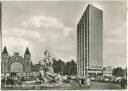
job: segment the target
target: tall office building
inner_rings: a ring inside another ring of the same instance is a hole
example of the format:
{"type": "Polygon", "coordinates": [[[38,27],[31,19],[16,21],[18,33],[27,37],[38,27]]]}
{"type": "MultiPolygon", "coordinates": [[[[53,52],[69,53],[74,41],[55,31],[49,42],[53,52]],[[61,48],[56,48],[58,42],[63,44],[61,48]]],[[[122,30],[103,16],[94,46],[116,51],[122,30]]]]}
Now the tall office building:
{"type": "Polygon", "coordinates": [[[86,9],[79,22],[77,25],[77,62],[78,60],[77,65],[77,75],[79,75],[81,77],[86,77],[86,76],[94,74],[95,75],[100,74],[102,73],[103,59],[103,11],[89,4],[86,9]]]}

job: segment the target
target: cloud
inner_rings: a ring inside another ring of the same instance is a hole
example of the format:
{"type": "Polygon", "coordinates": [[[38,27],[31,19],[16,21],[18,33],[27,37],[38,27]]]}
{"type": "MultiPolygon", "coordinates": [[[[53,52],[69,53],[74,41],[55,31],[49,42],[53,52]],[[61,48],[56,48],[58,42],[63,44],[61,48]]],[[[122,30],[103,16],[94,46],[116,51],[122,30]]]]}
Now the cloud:
{"type": "Polygon", "coordinates": [[[123,24],[126,19],[125,2],[68,2],[70,3],[64,2],[37,2],[35,3],[31,2],[25,3],[27,2],[13,2],[9,3],[5,2],[4,1],[2,10],[4,11],[2,18],[2,24],[3,22],[2,28],[4,32],[2,39],[4,43],[5,46],[6,44],[9,51],[10,52],[19,51],[20,53],[24,53],[26,46],[29,46],[30,51],[32,55],[32,61],[35,63],[42,59],[43,53],[46,48],[48,49],[53,57],[63,58],[65,62],[66,61],[71,59],[68,58],[76,56],[76,41],[76,25],[81,17],[88,3],[90,3],[98,8],[102,9],[104,14],[103,17],[104,31],[104,65],[109,65],[113,66],[118,64],[124,66],[126,61],[126,47],[124,47],[128,44],[124,41],[126,41],[126,35],[125,37],[126,32],[124,28],[123,29],[124,24],[123,24]],[[121,61],[124,60],[125,62],[121,61]]]}
{"type": "Polygon", "coordinates": [[[72,33],[73,29],[65,25],[61,22],[55,18],[53,17],[46,16],[40,15],[36,15],[38,16],[32,16],[30,17],[26,20],[22,22],[22,25],[26,28],[32,28],[30,27],[38,28],[42,28],[46,30],[56,31],[60,31],[64,34],[62,35],[68,36],[70,33],[71,31],[72,33]]]}
{"type": "Polygon", "coordinates": [[[5,30],[3,30],[3,36],[4,34],[7,38],[7,36],[10,37],[18,37],[25,38],[26,37],[34,39],[40,39],[40,35],[41,36],[39,32],[37,31],[33,31],[22,28],[20,28],[16,27],[11,29],[5,30]]]}
{"type": "Polygon", "coordinates": [[[127,34],[126,22],[125,22],[121,24],[117,27],[112,29],[112,31],[110,30],[106,30],[104,34],[104,64],[111,65],[112,62],[114,63],[115,62],[118,64],[113,64],[113,66],[117,65],[115,66],[119,66],[120,63],[120,66],[124,66],[124,67],[126,66],[127,50],[126,51],[127,47],[127,38],[126,40],[127,34]],[[107,61],[110,60],[111,60],[111,61],[107,61]]]}
{"type": "Polygon", "coordinates": [[[39,42],[37,41],[41,41],[40,40],[45,42],[46,40],[42,38],[41,40],[41,36],[39,32],[38,31],[34,31],[23,28],[17,27],[13,27],[15,28],[8,29],[4,29],[2,33],[3,37],[2,35],[3,47],[6,46],[7,46],[8,49],[11,55],[13,55],[13,52],[16,51],[20,51],[23,56],[23,54],[27,46],[31,47],[29,46],[32,46],[30,44],[34,41],[39,42]]]}
{"type": "Polygon", "coordinates": [[[32,16],[25,21],[22,22],[22,23],[25,27],[29,27],[33,26],[38,28],[42,27],[49,28],[58,28],[63,27],[63,23],[62,25],[59,21],[52,17],[48,17],[47,15],[47,17],[42,15],[40,16],[32,16]]]}
{"type": "Polygon", "coordinates": [[[113,29],[113,31],[105,31],[104,37],[105,41],[112,43],[116,43],[125,44],[126,43],[126,39],[127,35],[126,36],[127,31],[127,27],[126,24],[128,23],[125,22],[121,24],[120,23],[120,27],[119,25],[116,29],[113,29]]]}
{"type": "MultiPolygon", "coordinates": [[[[16,51],[22,52],[22,56],[27,46],[29,46],[30,51],[32,55],[32,60],[35,64],[36,63],[41,60],[43,55],[42,55],[45,49],[48,49],[53,57],[55,57],[63,59],[65,61],[69,61],[69,60],[68,56],[72,56],[72,52],[74,47],[72,47],[73,45],[74,40],[70,38],[71,39],[67,39],[73,34],[73,28],[70,27],[65,25],[61,22],[55,18],[51,17],[43,16],[44,15],[40,16],[32,16],[25,19],[19,23],[20,26],[9,28],[11,29],[4,29],[3,32],[3,43],[5,47],[6,45],[11,55],[13,55],[13,52],[16,51]]],[[[71,60],[71,57],[70,58],[71,60]]]]}

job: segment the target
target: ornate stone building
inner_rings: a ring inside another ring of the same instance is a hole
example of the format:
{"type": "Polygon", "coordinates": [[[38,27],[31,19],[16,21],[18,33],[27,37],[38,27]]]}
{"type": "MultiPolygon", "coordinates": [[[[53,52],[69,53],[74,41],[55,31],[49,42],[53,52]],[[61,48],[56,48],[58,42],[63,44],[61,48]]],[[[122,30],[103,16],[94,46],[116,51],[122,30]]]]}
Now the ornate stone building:
{"type": "Polygon", "coordinates": [[[32,63],[31,58],[31,54],[28,47],[27,48],[24,54],[24,57],[20,56],[19,53],[20,52],[14,52],[14,55],[12,56],[10,56],[8,52],[6,47],[4,47],[2,54],[1,68],[1,72],[3,73],[7,73],[14,72],[23,73],[21,72],[27,73],[31,72],[32,63]]]}

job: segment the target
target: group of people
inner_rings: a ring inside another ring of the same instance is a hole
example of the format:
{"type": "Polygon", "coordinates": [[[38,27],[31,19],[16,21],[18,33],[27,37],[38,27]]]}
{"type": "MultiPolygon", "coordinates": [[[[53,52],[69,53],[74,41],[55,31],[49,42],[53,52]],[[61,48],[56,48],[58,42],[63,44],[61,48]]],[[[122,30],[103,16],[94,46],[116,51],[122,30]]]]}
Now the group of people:
{"type": "Polygon", "coordinates": [[[1,82],[2,87],[3,86],[8,85],[16,85],[14,84],[18,85],[17,84],[21,85],[22,83],[21,82],[21,78],[17,76],[8,75],[4,75],[6,76],[2,77],[1,82]]]}
{"type": "MultiPolygon", "coordinates": [[[[90,88],[91,84],[91,79],[92,78],[88,77],[84,79],[84,78],[79,79],[77,76],[77,81],[76,81],[79,85],[79,87],[81,87],[85,85],[86,83],[87,88],[90,88]]],[[[121,89],[125,89],[127,86],[127,78],[126,77],[122,77],[120,83],[121,89]]]]}
{"type": "Polygon", "coordinates": [[[85,85],[86,83],[87,88],[90,88],[91,82],[91,81],[90,77],[85,78],[87,79],[81,78],[80,80],[77,76],[76,82],[80,85],[78,86],[81,87],[85,85]]]}
{"type": "MultiPolygon", "coordinates": [[[[22,77],[17,75],[13,76],[15,75],[4,75],[3,77],[2,75],[1,84],[2,86],[9,85],[22,85],[22,81],[24,81],[24,76],[22,77]]],[[[76,82],[79,86],[80,87],[87,86],[87,88],[90,88],[91,84],[91,78],[89,77],[84,78],[80,78],[76,77],[76,82]]],[[[127,85],[127,78],[126,77],[122,77],[122,78],[120,82],[121,89],[125,89],[127,85]]],[[[62,85],[62,80],[63,79],[59,80],[62,85]]],[[[58,76],[58,78],[61,78],[61,76],[58,76]]],[[[52,83],[54,80],[51,80],[52,83]]]]}

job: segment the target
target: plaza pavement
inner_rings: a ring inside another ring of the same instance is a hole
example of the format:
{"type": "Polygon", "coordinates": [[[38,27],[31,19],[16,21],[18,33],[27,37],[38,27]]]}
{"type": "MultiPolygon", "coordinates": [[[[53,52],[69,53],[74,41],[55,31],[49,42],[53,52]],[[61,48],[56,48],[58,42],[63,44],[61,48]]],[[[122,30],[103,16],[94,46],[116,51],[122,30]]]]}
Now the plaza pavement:
{"type": "Polygon", "coordinates": [[[111,89],[112,90],[113,89],[114,90],[122,88],[119,86],[121,85],[116,83],[112,83],[98,82],[91,82],[91,87],[90,88],[86,88],[88,87],[85,85],[81,87],[80,88],[78,84],[70,84],[64,83],[64,84],[60,86],[50,87],[50,85],[48,86],[35,87],[31,86],[33,87],[19,87],[21,88],[17,87],[7,87],[9,88],[2,87],[3,90],[10,90],[8,89],[13,90],[90,90],[88,89],[96,90],[104,90],[111,89]]]}

